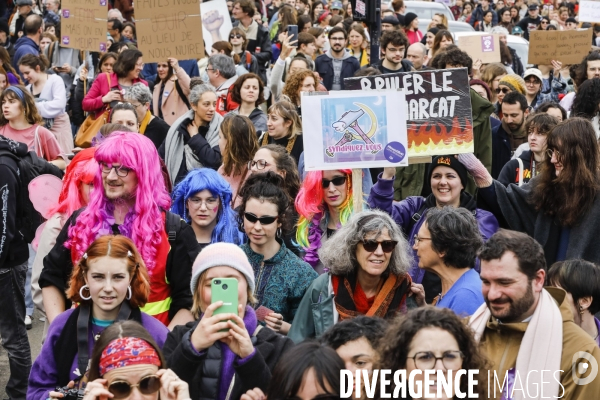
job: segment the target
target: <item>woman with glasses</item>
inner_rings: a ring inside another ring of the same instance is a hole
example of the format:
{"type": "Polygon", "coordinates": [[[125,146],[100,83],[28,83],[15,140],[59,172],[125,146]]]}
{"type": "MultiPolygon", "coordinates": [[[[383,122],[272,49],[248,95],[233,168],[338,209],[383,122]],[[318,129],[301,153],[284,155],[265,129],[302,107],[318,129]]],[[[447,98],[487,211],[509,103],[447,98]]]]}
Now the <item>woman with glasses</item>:
{"type": "Polygon", "coordinates": [[[199,168],[191,171],[173,190],[171,212],[178,215],[186,221],[193,229],[198,242],[200,251],[211,243],[222,242],[238,244],[242,243],[241,234],[237,228],[235,214],[231,207],[232,199],[231,187],[220,174],[210,168],[199,168]]]}
{"type": "Polygon", "coordinates": [[[154,85],[154,90],[151,98],[153,106],[153,114],[165,121],[168,125],[172,125],[180,116],[190,109],[188,98],[190,91],[190,78],[184,69],[179,66],[177,59],[171,57],[165,62],[157,62],[157,76],[154,85]]]}
{"type": "Polygon", "coordinates": [[[222,164],[217,171],[229,184],[233,193],[232,208],[237,208],[241,203],[241,199],[239,190],[249,175],[247,166],[250,161],[259,148],[256,133],[253,125],[249,118],[241,115],[231,114],[226,116],[220,126],[218,143],[222,159],[222,164]]]}
{"type": "Polygon", "coordinates": [[[267,114],[258,107],[264,102],[264,85],[259,76],[253,73],[246,73],[238,78],[234,84],[230,88],[232,100],[236,103],[241,105],[237,109],[230,111],[230,114],[237,114],[245,116],[251,120],[257,135],[259,136],[267,130],[267,114]]]}
{"type": "MultiPolygon", "coordinates": [[[[379,358],[374,369],[406,370],[406,380],[416,369],[423,372],[415,375],[415,383],[424,389],[430,381],[435,381],[436,371],[442,371],[446,377],[449,373],[453,383],[458,370],[476,370],[480,371],[474,376],[477,381],[474,392],[479,398],[487,398],[487,362],[484,355],[480,351],[471,331],[456,314],[449,310],[428,306],[412,310],[400,318],[394,320],[388,327],[378,347],[379,358]],[[425,380],[425,372],[433,372],[425,380]]],[[[464,393],[470,389],[470,380],[466,373],[460,377],[460,387],[456,388],[452,384],[452,390],[455,395],[459,390],[464,393]]],[[[446,400],[458,398],[453,395],[448,398],[442,390],[442,397],[434,398],[446,400]]],[[[392,393],[397,386],[393,382],[387,388],[387,393],[392,393]]],[[[378,381],[374,399],[381,399],[378,381]]],[[[435,386],[429,391],[435,394],[435,386]]],[[[404,381],[402,385],[408,386],[408,381],[404,381]]],[[[425,398],[424,395],[410,398],[425,398]]]]}
{"type": "Polygon", "coordinates": [[[229,42],[231,45],[233,54],[237,54],[239,57],[239,65],[245,68],[250,73],[258,74],[259,69],[258,66],[258,62],[255,56],[247,50],[248,40],[245,32],[239,27],[233,27],[229,35],[229,42]]]}
{"type": "MultiPolygon", "coordinates": [[[[137,83],[125,90],[124,99],[132,105],[135,111],[139,125],[137,132],[146,136],[152,141],[157,149],[161,146],[165,139],[170,128],[167,122],[160,118],[155,117],[150,111],[152,99],[152,95],[149,88],[141,83],[137,83]]],[[[113,116],[111,122],[115,123],[119,123],[113,116]]],[[[113,109],[113,115],[115,111],[113,109]]]]}
{"type": "Polygon", "coordinates": [[[166,363],[159,346],[152,336],[140,325],[130,321],[113,324],[101,334],[93,353],[90,367],[89,382],[83,391],[83,400],[94,400],[107,398],[118,400],[141,398],[152,400],[184,400],[190,398],[188,384],[182,380],[171,370],[166,368],[166,363]]]}
{"type": "Polygon", "coordinates": [[[464,190],[468,181],[467,171],[461,163],[453,156],[438,156],[433,158],[428,174],[431,190],[431,194],[426,197],[418,196],[412,196],[398,202],[393,200],[394,190],[395,168],[385,168],[372,188],[368,201],[370,207],[382,210],[389,214],[407,237],[414,251],[411,265],[410,274],[414,282],[424,286],[426,301],[429,305],[442,289],[439,277],[431,272],[419,268],[419,255],[414,247],[419,231],[426,220],[429,210],[442,208],[446,206],[457,208],[463,208],[473,214],[477,221],[481,235],[485,241],[496,232],[499,226],[496,218],[492,213],[478,208],[476,200],[464,190]]]}
{"type": "Polygon", "coordinates": [[[94,346],[103,331],[117,321],[133,320],[145,328],[160,348],[165,342],[168,330],[161,322],[139,310],[147,303],[150,290],[149,276],[145,264],[133,242],[125,236],[104,235],[98,238],[92,243],[74,268],[70,280],[70,284],[66,294],[71,301],[79,303],[79,307],[69,309],[58,315],[51,323],[39,357],[35,360],[30,374],[27,398],[31,399],[64,398],[56,389],[68,386],[79,388],[87,381],[88,362],[92,357],[94,346]]]}
{"type": "Polygon", "coordinates": [[[288,228],[287,211],[292,200],[283,189],[284,185],[283,178],[271,171],[261,174],[253,174],[247,181],[241,191],[242,203],[239,209],[240,224],[248,238],[248,242],[241,246],[252,266],[256,282],[256,289],[254,293],[258,306],[266,307],[268,311],[264,320],[266,326],[285,335],[289,330],[301,300],[310,284],[318,275],[311,267],[286,247],[282,237],[282,230],[288,228]]]}
{"type": "Polygon", "coordinates": [[[259,140],[259,145],[263,146],[269,144],[275,144],[283,146],[288,154],[292,155],[297,165],[303,151],[302,128],[301,121],[297,112],[294,104],[284,100],[281,100],[271,106],[268,111],[267,132],[263,133],[259,140]]]}
{"type": "Polygon", "coordinates": [[[518,92],[523,95],[526,96],[525,82],[521,76],[514,74],[508,74],[499,79],[498,86],[495,91],[497,98],[496,109],[496,113],[502,121],[502,102],[505,95],[511,92],[518,92]]]}
{"type": "Polygon", "coordinates": [[[372,210],[355,214],[336,234],[336,239],[326,242],[319,254],[328,272],[318,277],[310,286],[300,304],[293,324],[288,336],[297,343],[309,338],[319,337],[330,327],[339,321],[362,315],[390,318],[406,311],[406,299],[411,293],[411,278],[407,272],[410,266],[411,260],[409,245],[396,223],[384,212],[372,210]]]}
{"type": "Polygon", "coordinates": [[[138,82],[148,85],[146,81],[140,78],[140,74],[144,67],[142,53],[138,50],[131,49],[123,51],[119,54],[113,68],[113,72],[109,73],[99,74],[83,100],[82,105],[84,111],[93,113],[96,119],[108,108],[113,107],[118,102],[123,100],[124,88],[129,87],[138,82]]]}
{"type": "Polygon", "coordinates": [[[580,258],[596,263],[600,262],[600,252],[596,242],[600,232],[597,222],[600,217],[600,176],[598,170],[600,158],[596,135],[593,127],[589,121],[575,117],[562,122],[552,129],[547,136],[547,149],[548,165],[542,169],[537,177],[521,187],[510,185],[506,187],[497,181],[493,180],[483,165],[471,154],[459,155],[458,159],[465,165],[478,187],[478,197],[497,215],[503,216],[510,229],[523,232],[534,238],[543,246],[547,264],[550,265],[557,261],[580,258]]]}

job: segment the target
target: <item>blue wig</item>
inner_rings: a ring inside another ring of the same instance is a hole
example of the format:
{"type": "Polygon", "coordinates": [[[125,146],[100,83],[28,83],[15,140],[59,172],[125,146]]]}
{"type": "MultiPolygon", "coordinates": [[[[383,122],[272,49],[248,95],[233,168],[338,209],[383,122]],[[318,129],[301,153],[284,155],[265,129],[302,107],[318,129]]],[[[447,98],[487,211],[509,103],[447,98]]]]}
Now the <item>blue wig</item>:
{"type": "Polygon", "coordinates": [[[183,218],[189,224],[191,220],[186,207],[187,200],[194,195],[204,190],[209,190],[212,195],[220,199],[221,204],[216,218],[217,222],[212,233],[211,243],[222,242],[241,244],[242,242],[240,233],[237,226],[235,214],[231,207],[232,193],[229,183],[218,173],[214,170],[209,168],[201,168],[190,171],[184,179],[174,187],[172,197],[173,201],[171,211],[183,218]]]}

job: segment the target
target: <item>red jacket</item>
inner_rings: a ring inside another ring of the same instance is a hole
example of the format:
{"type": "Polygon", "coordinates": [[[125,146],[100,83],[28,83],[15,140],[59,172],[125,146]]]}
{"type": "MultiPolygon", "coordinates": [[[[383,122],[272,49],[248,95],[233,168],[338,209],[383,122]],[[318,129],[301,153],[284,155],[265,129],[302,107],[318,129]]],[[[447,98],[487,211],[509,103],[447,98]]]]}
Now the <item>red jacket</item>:
{"type": "MultiPolygon", "coordinates": [[[[102,97],[106,95],[110,91],[111,87],[118,87],[122,90],[121,86],[118,83],[118,78],[116,73],[110,73],[110,85],[107,77],[107,73],[99,73],[92,86],[84,98],[82,103],[82,107],[84,111],[95,113],[95,118],[101,115],[104,110],[105,110],[106,104],[102,102],[102,97]]],[[[140,82],[148,86],[145,80],[138,78],[133,81],[134,84],[140,82]]]]}

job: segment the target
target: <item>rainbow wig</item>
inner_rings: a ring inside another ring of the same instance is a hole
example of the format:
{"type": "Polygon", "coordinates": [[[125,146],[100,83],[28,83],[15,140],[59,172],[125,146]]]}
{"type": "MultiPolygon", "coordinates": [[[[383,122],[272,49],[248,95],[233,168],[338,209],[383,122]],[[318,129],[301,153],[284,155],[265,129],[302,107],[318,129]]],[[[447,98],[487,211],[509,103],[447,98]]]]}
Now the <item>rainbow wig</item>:
{"type": "MultiPolygon", "coordinates": [[[[135,171],[138,181],[136,192],[136,205],[126,215],[123,224],[119,226],[120,233],[132,240],[140,252],[150,275],[156,263],[157,248],[161,243],[165,227],[163,213],[170,208],[171,200],[166,189],[158,152],[151,140],[140,134],[116,131],[96,148],[95,158],[98,163],[118,163],[135,171]]],[[[78,262],[85,251],[97,237],[112,233],[114,205],[105,196],[104,190],[95,190],[91,192],[89,205],[79,216],[69,231],[69,240],[64,246],[70,248],[73,262],[78,262]]],[[[94,182],[94,188],[103,188],[102,170],[98,168],[94,182]]]]}
{"type": "Polygon", "coordinates": [[[201,168],[190,171],[184,179],[174,187],[172,196],[173,200],[171,211],[183,218],[186,222],[190,223],[191,221],[186,205],[189,198],[198,193],[204,190],[210,191],[212,195],[219,198],[221,204],[216,218],[217,222],[212,233],[211,243],[222,242],[241,244],[241,236],[236,224],[235,214],[231,207],[232,197],[232,192],[229,183],[217,172],[209,168],[201,168]]]}
{"type": "MultiPolygon", "coordinates": [[[[323,232],[320,226],[322,220],[326,221],[329,217],[328,208],[324,200],[324,190],[322,186],[323,171],[309,171],[306,175],[300,190],[295,201],[295,206],[300,217],[298,223],[298,228],[296,234],[296,241],[305,250],[305,255],[304,260],[314,267],[318,265],[319,261],[318,251],[321,246],[321,240],[323,232]]],[[[353,210],[353,205],[351,179],[352,169],[342,169],[338,171],[345,173],[348,177],[347,183],[349,189],[348,194],[344,202],[339,206],[340,214],[340,224],[343,225],[348,221],[352,214],[353,210]]]]}
{"type": "Polygon", "coordinates": [[[81,193],[81,188],[82,184],[93,184],[95,177],[100,167],[94,158],[96,148],[88,148],[77,153],[67,168],[63,180],[63,184],[58,201],[58,205],[51,210],[50,215],[58,213],[62,214],[62,218],[66,221],[75,211],[87,205],[81,193]]]}

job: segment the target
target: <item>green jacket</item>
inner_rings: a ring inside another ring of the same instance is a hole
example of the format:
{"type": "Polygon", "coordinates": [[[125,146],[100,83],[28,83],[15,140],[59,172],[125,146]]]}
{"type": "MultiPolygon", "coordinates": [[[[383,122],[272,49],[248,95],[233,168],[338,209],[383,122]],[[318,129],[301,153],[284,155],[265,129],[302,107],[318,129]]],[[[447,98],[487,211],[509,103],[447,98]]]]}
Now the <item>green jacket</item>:
{"type": "MultiPolygon", "coordinates": [[[[491,124],[489,119],[494,110],[493,104],[483,98],[472,89],[470,89],[470,95],[472,111],[474,144],[474,155],[483,163],[487,170],[491,173],[492,159],[492,139],[491,124]]],[[[426,172],[428,168],[429,164],[413,164],[406,167],[400,167],[396,169],[396,177],[394,183],[394,200],[400,201],[410,196],[420,196],[422,191],[426,172]]],[[[469,175],[469,182],[465,190],[472,195],[475,195],[476,187],[471,177],[469,175]]]]}
{"type": "Polygon", "coordinates": [[[325,273],[316,278],[307,290],[298,307],[290,330],[287,335],[297,344],[307,339],[318,337],[337,322],[338,316],[334,302],[334,295],[330,283],[331,281],[329,273],[325,273]]]}

